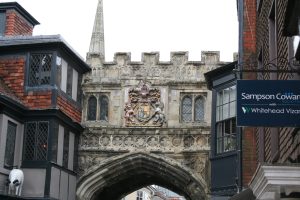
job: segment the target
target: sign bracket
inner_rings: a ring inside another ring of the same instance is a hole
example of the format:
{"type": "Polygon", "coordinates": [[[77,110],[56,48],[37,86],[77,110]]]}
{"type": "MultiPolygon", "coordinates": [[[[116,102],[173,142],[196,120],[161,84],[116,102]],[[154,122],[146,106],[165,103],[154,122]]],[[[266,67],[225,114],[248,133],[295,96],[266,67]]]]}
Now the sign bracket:
{"type": "Polygon", "coordinates": [[[289,59],[284,58],[282,57],[278,57],[265,64],[266,65],[258,64],[261,63],[257,61],[253,61],[255,59],[250,59],[251,61],[247,61],[243,63],[237,64],[233,70],[233,72],[237,74],[240,73],[288,73],[293,74],[297,73],[300,74],[300,61],[293,57],[289,59]]]}

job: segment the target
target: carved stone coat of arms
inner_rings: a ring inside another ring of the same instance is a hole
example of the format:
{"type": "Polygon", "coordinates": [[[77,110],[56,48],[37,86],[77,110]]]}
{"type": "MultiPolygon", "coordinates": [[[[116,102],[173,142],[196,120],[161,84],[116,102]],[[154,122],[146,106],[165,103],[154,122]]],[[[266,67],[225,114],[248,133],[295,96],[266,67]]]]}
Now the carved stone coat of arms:
{"type": "Polygon", "coordinates": [[[161,96],[159,88],[150,88],[150,84],[143,81],[141,81],[137,87],[129,90],[128,95],[129,99],[125,106],[125,126],[162,126],[165,122],[165,116],[163,112],[163,104],[161,101],[161,96]]]}

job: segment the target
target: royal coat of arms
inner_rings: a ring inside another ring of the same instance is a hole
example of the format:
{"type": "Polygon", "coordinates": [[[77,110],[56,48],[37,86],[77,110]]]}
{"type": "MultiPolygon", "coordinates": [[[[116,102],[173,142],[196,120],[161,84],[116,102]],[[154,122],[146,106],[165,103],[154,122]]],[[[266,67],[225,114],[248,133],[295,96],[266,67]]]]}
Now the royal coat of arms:
{"type": "Polygon", "coordinates": [[[165,116],[163,112],[163,104],[160,100],[160,90],[157,88],[150,88],[150,84],[143,81],[141,81],[137,87],[129,90],[129,97],[128,101],[125,106],[125,126],[162,126],[165,122],[165,116]]]}

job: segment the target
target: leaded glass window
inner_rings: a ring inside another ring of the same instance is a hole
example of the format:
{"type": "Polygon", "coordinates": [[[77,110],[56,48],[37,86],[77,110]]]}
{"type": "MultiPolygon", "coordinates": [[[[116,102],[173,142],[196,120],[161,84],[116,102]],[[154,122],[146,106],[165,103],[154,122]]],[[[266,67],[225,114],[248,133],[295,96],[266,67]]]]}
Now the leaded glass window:
{"type": "Polygon", "coordinates": [[[15,145],[16,135],[17,125],[9,121],[8,120],[7,130],[6,143],[5,154],[4,163],[4,167],[9,168],[13,167],[14,163],[14,159],[15,145]]]}
{"type": "Polygon", "coordinates": [[[203,122],[204,120],[204,114],[205,99],[203,95],[195,94],[189,94],[184,96],[183,97],[181,103],[181,121],[184,122],[203,122]]]}
{"type": "Polygon", "coordinates": [[[101,96],[100,99],[100,120],[108,121],[108,98],[105,96],[101,96]]]}
{"type": "Polygon", "coordinates": [[[187,96],[183,98],[182,103],[182,121],[187,122],[193,121],[192,120],[192,98],[189,96],[187,96]]]}
{"type": "Polygon", "coordinates": [[[50,83],[51,68],[52,62],[52,54],[48,54],[44,53],[46,54],[31,54],[30,56],[28,81],[28,85],[30,86],[34,86],[49,85],[50,83]]]}
{"type": "Polygon", "coordinates": [[[97,106],[97,101],[96,97],[92,96],[88,99],[88,105],[87,120],[92,120],[90,121],[96,120],[97,106]]]}
{"type": "Polygon", "coordinates": [[[66,168],[68,168],[69,151],[69,131],[68,133],[65,129],[64,134],[64,140],[63,144],[64,142],[63,151],[63,166],[66,168]]]}
{"type": "Polygon", "coordinates": [[[49,127],[49,122],[28,122],[25,127],[25,131],[24,150],[24,160],[46,160],[47,158],[48,139],[49,127]]]}
{"type": "Polygon", "coordinates": [[[195,117],[195,121],[203,121],[204,119],[204,98],[202,97],[197,97],[195,101],[195,107],[194,111],[195,111],[194,115],[195,117]]]}

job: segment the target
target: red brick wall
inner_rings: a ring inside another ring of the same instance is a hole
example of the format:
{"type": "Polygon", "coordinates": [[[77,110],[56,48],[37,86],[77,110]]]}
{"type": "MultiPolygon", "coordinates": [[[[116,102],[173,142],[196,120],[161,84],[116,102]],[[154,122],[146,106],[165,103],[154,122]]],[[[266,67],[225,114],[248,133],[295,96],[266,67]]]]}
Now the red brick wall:
{"type": "Polygon", "coordinates": [[[21,56],[5,59],[0,59],[0,76],[3,80],[3,81],[7,86],[23,103],[26,106],[30,109],[46,109],[50,108],[57,107],[61,110],[67,115],[75,121],[79,123],[81,122],[81,110],[74,105],[67,99],[60,94],[57,98],[57,105],[53,105],[51,100],[52,92],[51,90],[45,91],[30,91],[27,93],[24,92],[25,66],[25,57],[21,56]]]}
{"type": "MultiPolygon", "coordinates": [[[[289,157],[291,156],[295,158],[298,151],[300,154],[299,147],[299,142],[295,141],[295,136],[293,135],[294,129],[290,128],[284,127],[279,129],[279,138],[279,144],[277,148],[279,148],[279,154],[274,160],[274,155],[272,155],[272,140],[278,140],[278,137],[273,134],[278,134],[278,133],[272,133],[269,128],[264,128],[265,134],[265,142],[264,151],[265,155],[264,162],[269,163],[275,163],[273,162],[283,163],[288,162],[289,157]]],[[[276,7],[275,11],[276,27],[276,46],[277,58],[276,63],[279,69],[287,69],[289,68],[286,61],[289,59],[288,48],[288,38],[283,35],[283,28],[286,9],[288,1],[284,0],[277,0],[275,5],[276,7]]],[[[268,21],[271,8],[272,8],[273,0],[264,0],[262,5],[261,12],[258,16],[257,21],[257,51],[262,50],[263,56],[263,62],[265,66],[269,61],[269,34],[268,21]]],[[[283,80],[289,79],[290,78],[294,79],[296,74],[283,73],[279,73],[277,78],[283,80]]],[[[270,79],[270,73],[265,73],[264,79],[270,79]]]]}
{"type": "Polygon", "coordinates": [[[243,187],[247,187],[252,178],[253,174],[254,174],[257,167],[257,162],[256,145],[255,128],[254,128],[246,127],[248,128],[244,128],[243,132],[242,146],[242,169],[243,183],[243,187]]]}
{"type": "Polygon", "coordinates": [[[26,35],[32,35],[33,30],[33,26],[28,22],[19,14],[14,10],[7,10],[6,15],[6,28],[5,35],[7,36],[26,35]]]}
{"type": "MultiPolygon", "coordinates": [[[[256,61],[256,0],[244,0],[244,9],[243,22],[244,30],[242,31],[243,35],[242,34],[243,40],[243,55],[242,59],[245,64],[243,65],[244,69],[247,69],[247,66],[252,66],[246,63],[252,63],[256,61]]],[[[243,187],[247,187],[252,177],[255,172],[257,166],[256,147],[256,128],[245,127],[244,129],[243,127],[242,144],[242,183],[243,187]]],[[[256,79],[256,73],[243,73],[243,79],[256,79]]]]}
{"type": "Polygon", "coordinates": [[[57,105],[60,110],[70,117],[75,121],[79,123],[81,122],[81,113],[82,115],[81,109],[76,108],[75,106],[69,103],[69,100],[68,100],[64,97],[61,95],[60,94],[57,98],[57,105]]]}
{"type": "Polygon", "coordinates": [[[26,62],[24,57],[20,56],[18,57],[6,59],[0,59],[0,76],[9,89],[22,101],[24,105],[31,109],[41,109],[50,108],[51,106],[51,91],[39,91],[33,92],[31,91],[26,94],[24,91],[25,63],[26,62]]]}
{"type": "MultiPolygon", "coordinates": [[[[242,38],[243,36],[243,63],[246,63],[243,66],[245,70],[249,65],[247,65],[247,63],[251,63],[256,61],[256,9],[256,0],[244,0],[244,9],[243,22],[244,20],[243,27],[244,25],[243,33],[242,38]]],[[[255,73],[244,73],[243,75],[243,79],[256,79],[256,77],[255,73]]]]}

